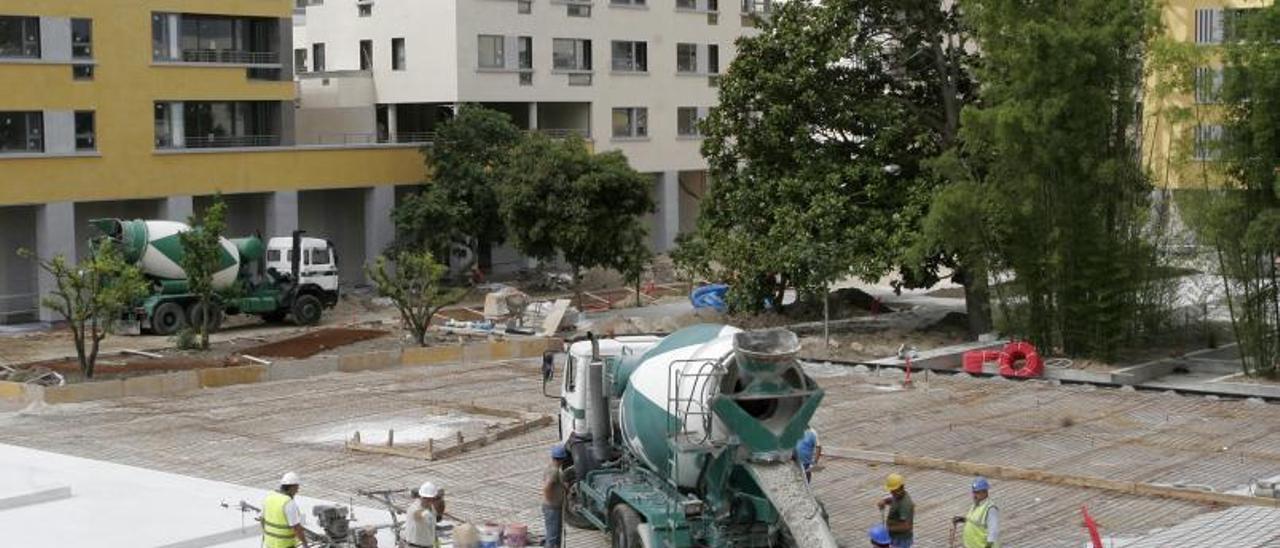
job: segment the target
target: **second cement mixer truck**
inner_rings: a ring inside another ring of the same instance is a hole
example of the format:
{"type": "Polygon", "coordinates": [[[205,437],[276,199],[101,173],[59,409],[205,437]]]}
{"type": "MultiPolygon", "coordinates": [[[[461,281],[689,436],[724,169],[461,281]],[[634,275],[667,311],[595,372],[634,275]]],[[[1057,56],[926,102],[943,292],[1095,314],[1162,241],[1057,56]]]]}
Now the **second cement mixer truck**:
{"type": "Polygon", "coordinates": [[[823,398],[823,392],[797,362],[798,340],[789,330],[745,331],[722,325],[704,324],[684,328],[664,338],[648,337],[591,338],[571,344],[561,361],[560,436],[573,462],[565,471],[570,484],[564,516],[570,524],[608,531],[613,548],[762,547],[836,548],[824,511],[793,459],[793,449],[823,398]]]}
{"type": "MultiPolygon", "coordinates": [[[[223,314],[251,314],[275,322],[290,317],[299,325],[316,324],[324,309],[333,307],[338,301],[337,257],[332,245],[324,239],[304,237],[296,231],[291,237],[273,237],[265,245],[257,236],[221,240],[222,251],[221,269],[213,274],[213,285],[218,292],[217,307],[209,316],[211,329],[220,326],[223,314]]],[[[116,245],[126,261],[136,264],[150,283],[151,292],[127,312],[122,324],[160,335],[170,335],[189,325],[197,325],[205,316],[200,308],[198,297],[189,291],[186,273],[181,265],[185,253],[178,236],[191,228],[186,224],[172,221],[154,220],[96,219],[89,221],[100,233],[90,245],[116,245]]]]}

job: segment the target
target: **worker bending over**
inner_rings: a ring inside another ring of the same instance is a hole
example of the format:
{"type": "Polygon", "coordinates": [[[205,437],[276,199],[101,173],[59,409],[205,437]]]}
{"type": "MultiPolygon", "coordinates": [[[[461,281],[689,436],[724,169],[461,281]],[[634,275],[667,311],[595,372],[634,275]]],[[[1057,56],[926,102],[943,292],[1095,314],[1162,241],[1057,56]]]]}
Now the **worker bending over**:
{"type": "Polygon", "coordinates": [[[417,491],[417,498],[406,509],[406,521],[403,531],[403,543],[409,548],[435,548],[437,544],[436,529],[438,520],[445,515],[443,494],[434,483],[427,481],[422,484],[417,491]]]}
{"type": "Polygon", "coordinates": [[[890,534],[892,548],[911,548],[913,541],[913,530],[914,504],[905,489],[904,477],[895,473],[889,475],[886,481],[885,488],[889,495],[877,502],[877,506],[883,511],[887,506],[888,511],[885,517],[885,524],[890,534]]]}
{"type": "Polygon", "coordinates": [[[293,472],[287,472],[281,477],[279,491],[272,491],[264,501],[262,510],[263,548],[292,548],[296,547],[309,548],[302,522],[303,516],[294,499],[299,490],[299,476],[293,472]]]}
{"type": "Polygon", "coordinates": [[[965,548],[998,548],[999,528],[997,507],[989,499],[989,481],[984,477],[979,476],[974,479],[971,486],[973,505],[966,516],[957,516],[952,519],[954,523],[964,523],[963,537],[963,544],[965,548]]]}
{"type": "Polygon", "coordinates": [[[566,487],[563,474],[563,468],[568,460],[568,453],[563,444],[554,444],[551,449],[551,461],[547,466],[544,472],[543,489],[543,503],[542,510],[544,518],[545,534],[544,547],[560,547],[562,537],[563,507],[566,494],[566,487]]]}
{"type": "Polygon", "coordinates": [[[795,448],[795,454],[797,462],[805,473],[806,481],[811,481],[812,469],[817,463],[821,456],[821,445],[819,444],[818,435],[814,429],[808,428],[804,433],[795,448]]]}

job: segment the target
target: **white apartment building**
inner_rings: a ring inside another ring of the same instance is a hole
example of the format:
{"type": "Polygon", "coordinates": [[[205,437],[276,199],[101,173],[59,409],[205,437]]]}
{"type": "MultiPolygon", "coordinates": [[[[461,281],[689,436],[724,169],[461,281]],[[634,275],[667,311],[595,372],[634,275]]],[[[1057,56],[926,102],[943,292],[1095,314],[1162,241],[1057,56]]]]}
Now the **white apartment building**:
{"type": "Polygon", "coordinates": [[[678,232],[692,230],[699,201],[706,189],[706,161],[701,157],[697,122],[717,101],[717,81],[735,56],[735,39],[752,31],[753,14],[767,14],[770,0],[603,0],[299,0],[294,32],[294,57],[300,94],[296,120],[300,142],[429,142],[435,124],[451,115],[457,103],[476,103],[508,113],[520,128],[557,134],[576,133],[586,136],[596,150],[621,150],[636,170],[654,175],[654,197],[658,207],[650,226],[655,250],[670,250],[678,232]]]}

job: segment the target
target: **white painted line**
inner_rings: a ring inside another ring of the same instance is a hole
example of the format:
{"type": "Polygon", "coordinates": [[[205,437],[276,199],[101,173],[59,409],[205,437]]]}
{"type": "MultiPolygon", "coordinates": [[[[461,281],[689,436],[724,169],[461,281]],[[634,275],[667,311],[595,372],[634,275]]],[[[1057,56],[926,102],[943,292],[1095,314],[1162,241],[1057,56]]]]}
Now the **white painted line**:
{"type": "Polygon", "coordinates": [[[70,498],[72,495],[71,488],[67,486],[58,487],[29,492],[17,495],[0,498],[0,511],[70,498]]]}

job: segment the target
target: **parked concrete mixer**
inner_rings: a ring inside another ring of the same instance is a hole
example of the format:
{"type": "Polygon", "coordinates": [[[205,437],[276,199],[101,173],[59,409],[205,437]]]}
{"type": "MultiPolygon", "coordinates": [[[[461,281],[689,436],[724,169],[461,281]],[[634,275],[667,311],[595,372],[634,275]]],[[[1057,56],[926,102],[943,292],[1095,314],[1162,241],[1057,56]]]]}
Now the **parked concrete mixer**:
{"type": "MultiPolygon", "coordinates": [[[[253,314],[275,323],[291,316],[294,322],[301,325],[315,324],[320,320],[323,309],[333,307],[338,299],[337,257],[331,244],[323,239],[302,237],[299,231],[289,237],[272,238],[264,250],[263,241],[255,236],[220,240],[222,251],[220,269],[213,275],[213,284],[218,293],[217,308],[209,314],[209,328],[217,330],[225,314],[253,314]]],[[[150,282],[151,292],[127,312],[123,324],[137,332],[144,330],[161,335],[171,335],[186,326],[199,325],[205,317],[197,296],[190,293],[186,273],[181,264],[185,253],[178,234],[192,229],[185,223],[156,220],[93,219],[89,222],[101,233],[91,241],[92,245],[117,245],[126,261],[136,264],[150,282]]]]}
{"type": "Polygon", "coordinates": [[[566,475],[572,479],[565,515],[571,525],[607,530],[614,548],[707,546],[835,548],[836,542],[828,526],[824,509],[814,496],[792,454],[824,394],[795,358],[800,343],[794,334],[786,330],[744,331],[723,325],[705,324],[685,328],[665,337],[628,337],[574,342],[562,360],[560,436],[573,458],[566,475]]]}

